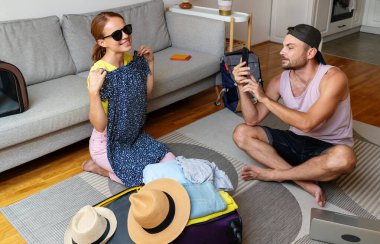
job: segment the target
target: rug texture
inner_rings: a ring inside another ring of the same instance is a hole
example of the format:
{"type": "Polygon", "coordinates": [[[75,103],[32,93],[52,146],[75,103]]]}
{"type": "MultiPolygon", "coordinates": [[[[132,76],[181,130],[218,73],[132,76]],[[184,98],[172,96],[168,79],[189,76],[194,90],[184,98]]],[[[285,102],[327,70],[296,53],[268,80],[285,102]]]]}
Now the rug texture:
{"type": "MultiPolygon", "coordinates": [[[[202,158],[216,163],[218,167],[226,172],[235,188],[231,194],[239,206],[238,211],[242,217],[243,223],[243,243],[320,243],[309,238],[310,213],[311,208],[320,208],[311,196],[292,183],[282,183],[251,181],[242,181],[238,175],[242,166],[246,164],[258,164],[236,147],[231,138],[235,126],[243,122],[242,118],[226,109],[220,111],[160,138],[160,140],[168,145],[176,155],[195,158],[202,158]]],[[[1,209],[4,215],[28,243],[62,243],[65,230],[70,219],[81,207],[87,204],[93,205],[125,188],[121,185],[113,182],[104,177],[85,172],[64,181],[37,194],[1,209]]],[[[354,121],[355,143],[354,148],[358,157],[358,165],[353,173],[339,178],[335,181],[322,184],[328,199],[325,209],[342,213],[360,216],[372,219],[380,219],[380,149],[379,144],[380,128],[354,121]]],[[[288,127],[272,116],[263,121],[265,125],[278,128],[288,127]]]]}

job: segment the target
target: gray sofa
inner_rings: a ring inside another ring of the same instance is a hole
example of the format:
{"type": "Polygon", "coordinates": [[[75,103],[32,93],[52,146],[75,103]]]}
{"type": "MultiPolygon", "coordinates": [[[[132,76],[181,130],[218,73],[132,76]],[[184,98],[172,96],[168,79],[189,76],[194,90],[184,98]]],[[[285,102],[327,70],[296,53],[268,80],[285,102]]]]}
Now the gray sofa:
{"type": "MultiPolygon", "coordinates": [[[[90,33],[90,21],[97,12],[84,14],[67,14],[60,18],[53,16],[43,18],[0,22],[0,60],[15,64],[22,72],[26,80],[30,104],[30,109],[24,113],[0,118],[0,172],[7,170],[81,140],[90,137],[92,127],[88,119],[89,103],[85,80],[92,65],[91,54],[94,41],[90,33]]],[[[155,79],[153,95],[148,106],[148,111],[152,111],[197,93],[215,85],[215,77],[219,70],[219,62],[224,50],[225,27],[223,22],[208,19],[165,12],[162,0],[152,0],[110,10],[122,13],[127,23],[133,24],[133,46],[135,50],[142,44],[150,45],[155,53],[155,79]],[[191,54],[192,58],[186,62],[168,60],[173,53],[182,53],[191,54]]]]}

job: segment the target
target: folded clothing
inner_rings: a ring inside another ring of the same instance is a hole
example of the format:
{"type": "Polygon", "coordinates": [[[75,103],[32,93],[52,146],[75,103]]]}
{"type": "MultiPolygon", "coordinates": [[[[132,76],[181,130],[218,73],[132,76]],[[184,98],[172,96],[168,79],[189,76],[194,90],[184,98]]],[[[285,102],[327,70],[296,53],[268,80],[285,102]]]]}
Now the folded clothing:
{"type": "Polygon", "coordinates": [[[169,178],[177,181],[182,184],[186,184],[190,183],[185,177],[182,169],[178,163],[177,160],[171,160],[165,162],[154,164],[150,164],[145,167],[143,171],[143,180],[144,184],[147,184],[152,181],[161,178],[169,178]]]}
{"type": "Polygon", "coordinates": [[[190,219],[187,224],[186,226],[188,226],[199,223],[202,223],[218,217],[229,213],[235,211],[238,207],[238,206],[234,200],[228,192],[222,191],[218,191],[218,192],[226,204],[226,209],[225,209],[221,211],[210,214],[202,217],[190,219]]]}
{"type": "Polygon", "coordinates": [[[210,162],[204,159],[186,158],[182,156],[177,156],[176,159],[182,167],[184,176],[188,180],[192,183],[197,184],[202,183],[207,181],[211,181],[217,189],[222,190],[228,191],[232,191],[233,187],[231,182],[225,172],[219,169],[214,162],[210,162]]]}
{"type": "Polygon", "coordinates": [[[187,191],[190,199],[191,206],[190,219],[198,218],[209,215],[213,213],[221,211],[226,209],[226,203],[217,191],[211,182],[207,182],[200,184],[191,184],[191,183],[183,185],[187,191]]]}
{"type": "MultiPolygon", "coordinates": [[[[232,197],[226,191],[217,191],[211,180],[200,184],[194,184],[185,178],[182,168],[177,160],[172,160],[166,162],[147,165],[143,171],[144,183],[147,184],[152,181],[161,178],[168,178],[176,180],[184,186],[188,193],[191,203],[191,208],[190,219],[187,225],[190,225],[207,221],[236,210],[238,207],[232,197]]],[[[228,177],[226,176],[228,181],[229,181],[228,177]]]]}

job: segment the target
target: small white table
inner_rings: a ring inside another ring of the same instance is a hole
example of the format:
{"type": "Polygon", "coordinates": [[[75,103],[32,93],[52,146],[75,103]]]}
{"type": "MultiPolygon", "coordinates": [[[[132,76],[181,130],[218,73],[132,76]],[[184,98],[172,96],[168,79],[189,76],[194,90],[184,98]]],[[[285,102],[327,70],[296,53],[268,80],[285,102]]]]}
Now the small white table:
{"type": "Polygon", "coordinates": [[[196,16],[208,18],[222,21],[226,22],[230,22],[230,26],[229,51],[233,51],[234,28],[234,22],[248,22],[247,38],[246,47],[250,49],[251,45],[252,20],[252,14],[250,14],[239,12],[234,12],[229,16],[225,16],[219,15],[219,10],[214,8],[210,8],[197,6],[194,6],[190,9],[180,9],[179,5],[175,5],[171,7],[170,6],[169,11],[177,13],[196,16]]]}

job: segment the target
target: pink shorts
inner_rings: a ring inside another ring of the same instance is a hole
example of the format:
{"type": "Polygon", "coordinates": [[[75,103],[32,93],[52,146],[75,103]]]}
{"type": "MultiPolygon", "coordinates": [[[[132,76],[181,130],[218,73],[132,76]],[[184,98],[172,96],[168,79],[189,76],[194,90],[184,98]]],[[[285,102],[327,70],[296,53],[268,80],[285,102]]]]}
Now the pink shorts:
{"type": "MultiPolygon", "coordinates": [[[[108,171],[110,179],[116,182],[123,184],[121,180],[116,176],[108,160],[107,153],[107,135],[106,130],[105,128],[104,132],[99,132],[94,129],[93,130],[92,135],[91,135],[89,143],[89,149],[92,160],[99,166],[104,169],[108,171]]],[[[175,159],[175,155],[173,153],[169,152],[162,158],[160,162],[163,162],[175,159]]]]}

